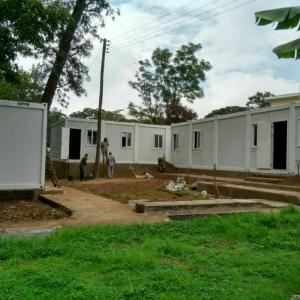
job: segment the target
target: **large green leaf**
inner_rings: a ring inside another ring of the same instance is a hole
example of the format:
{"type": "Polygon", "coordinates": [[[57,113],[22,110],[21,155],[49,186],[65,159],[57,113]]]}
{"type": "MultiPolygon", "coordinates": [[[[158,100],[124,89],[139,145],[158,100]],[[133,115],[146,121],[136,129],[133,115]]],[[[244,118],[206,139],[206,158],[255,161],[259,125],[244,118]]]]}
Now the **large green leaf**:
{"type": "Polygon", "coordinates": [[[296,30],[300,30],[300,6],[296,6],[294,7],[289,7],[270,10],[261,11],[255,13],[256,19],[257,24],[262,26],[267,25],[273,23],[277,23],[276,30],[296,28],[298,29],[296,30]]]}
{"type": "Polygon", "coordinates": [[[279,46],[274,49],[273,48],[273,52],[279,57],[277,58],[291,58],[300,59],[300,39],[297,39],[293,41],[279,46]]]}

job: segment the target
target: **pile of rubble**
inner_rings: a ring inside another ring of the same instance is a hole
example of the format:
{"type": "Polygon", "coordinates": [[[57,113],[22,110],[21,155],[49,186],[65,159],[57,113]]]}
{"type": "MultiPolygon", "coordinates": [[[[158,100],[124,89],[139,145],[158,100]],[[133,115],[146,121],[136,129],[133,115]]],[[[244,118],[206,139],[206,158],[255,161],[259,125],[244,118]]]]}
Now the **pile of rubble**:
{"type": "Polygon", "coordinates": [[[187,190],[187,184],[184,178],[182,177],[178,177],[176,180],[176,181],[171,180],[165,187],[165,189],[171,192],[182,192],[187,190]]]}

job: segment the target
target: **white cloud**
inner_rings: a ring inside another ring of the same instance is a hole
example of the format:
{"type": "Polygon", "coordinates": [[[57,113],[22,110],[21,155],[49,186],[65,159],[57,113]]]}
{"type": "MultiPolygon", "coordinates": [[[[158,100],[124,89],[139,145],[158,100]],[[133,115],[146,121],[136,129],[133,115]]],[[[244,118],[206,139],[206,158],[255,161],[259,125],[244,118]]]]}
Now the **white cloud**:
{"type": "MultiPolygon", "coordinates": [[[[279,44],[292,39],[299,34],[294,31],[275,31],[271,26],[259,27],[255,24],[254,12],[275,7],[296,5],[295,1],[278,0],[275,5],[273,0],[265,0],[255,2],[231,12],[224,13],[218,17],[203,21],[181,30],[162,35],[156,38],[124,48],[121,52],[109,54],[106,64],[105,77],[104,108],[113,110],[127,107],[129,101],[139,102],[137,95],[128,84],[128,81],[134,77],[134,70],[138,68],[128,61],[128,55],[136,60],[147,58],[157,46],[175,48],[190,41],[202,43],[204,48],[199,55],[212,63],[213,68],[208,74],[207,81],[204,86],[206,97],[192,105],[201,117],[214,109],[229,105],[244,105],[248,97],[259,91],[267,90],[277,94],[294,92],[298,90],[300,76],[293,79],[288,78],[288,72],[300,75],[299,63],[291,60],[278,60],[272,53],[272,49],[279,44]]],[[[121,16],[117,18],[115,22],[108,21],[106,29],[101,29],[101,35],[109,38],[114,37],[119,40],[123,37],[130,41],[142,40],[152,35],[154,31],[145,32],[146,26],[136,31],[134,35],[125,35],[134,28],[150,22],[152,27],[158,32],[161,24],[169,19],[158,20],[157,15],[165,13],[166,9],[176,9],[191,2],[187,0],[174,1],[170,0],[154,0],[147,2],[140,0],[134,0],[127,3],[120,4],[121,16]],[[137,34],[144,32],[143,37],[137,34]]],[[[94,53],[87,63],[92,65],[90,73],[92,79],[86,86],[89,96],[80,98],[73,97],[67,112],[81,109],[88,106],[97,107],[99,89],[100,45],[96,43],[94,53]]],[[[212,2],[208,1],[195,2],[188,8],[196,11],[196,8],[212,2]]],[[[185,23],[190,23],[196,19],[187,16],[185,23]]],[[[229,2],[220,0],[220,4],[229,2]]],[[[241,0],[237,3],[245,3],[241,0]]]]}
{"type": "Polygon", "coordinates": [[[206,94],[204,98],[191,105],[197,112],[200,117],[203,117],[211,111],[223,107],[236,105],[244,107],[249,97],[253,95],[258,91],[270,91],[275,94],[280,94],[289,93],[297,91],[299,87],[297,83],[286,80],[282,78],[276,78],[273,74],[271,70],[268,70],[263,73],[257,74],[241,72],[232,72],[220,74],[214,74],[210,76],[206,90],[206,94]]]}

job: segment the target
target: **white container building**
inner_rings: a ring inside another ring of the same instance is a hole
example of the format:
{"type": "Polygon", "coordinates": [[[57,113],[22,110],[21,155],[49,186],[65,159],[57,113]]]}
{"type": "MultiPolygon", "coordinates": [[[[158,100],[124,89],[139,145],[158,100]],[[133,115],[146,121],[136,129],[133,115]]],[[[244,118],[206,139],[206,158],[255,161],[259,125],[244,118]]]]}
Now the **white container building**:
{"type": "MultiPolygon", "coordinates": [[[[145,124],[106,121],[102,121],[101,128],[101,134],[102,138],[107,137],[109,144],[109,149],[114,155],[118,163],[124,163],[155,164],[159,156],[165,155],[167,160],[171,160],[171,127],[145,124]]],[[[53,160],[61,160],[78,161],[87,153],[90,161],[94,161],[96,154],[96,138],[97,120],[69,119],[68,118],[58,123],[53,125],[51,129],[51,156],[53,160]]]]}
{"type": "MultiPolygon", "coordinates": [[[[291,94],[269,98],[270,102],[274,102],[270,107],[211,118],[163,126],[129,123],[102,121],[102,136],[109,139],[110,149],[114,154],[118,163],[131,163],[150,164],[157,163],[157,158],[164,154],[167,160],[179,168],[204,169],[211,169],[215,166],[219,170],[292,174],[297,174],[300,166],[300,102],[295,100],[300,99],[300,94],[291,94]]],[[[67,119],[52,126],[51,143],[51,151],[53,159],[59,160],[63,159],[78,160],[87,152],[92,161],[95,157],[96,120],[81,120],[67,119]]]]}
{"type": "Polygon", "coordinates": [[[215,165],[218,170],[257,172],[286,173],[294,174],[298,172],[298,165],[300,161],[300,102],[292,103],[282,106],[274,106],[262,109],[238,113],[206,119],[172,125],[172,142],[171,161],[175,166],[183,168],[202,169],[212,169],[215,165]]]}
{"type": "Polygon", "coordinates": [[[0,100],[0,187],[0,191],[11,190],[34,190],[43,188],[45,181],[45,165],[46,145],[47,123],[47,105],[23,102],[0,100]]]}

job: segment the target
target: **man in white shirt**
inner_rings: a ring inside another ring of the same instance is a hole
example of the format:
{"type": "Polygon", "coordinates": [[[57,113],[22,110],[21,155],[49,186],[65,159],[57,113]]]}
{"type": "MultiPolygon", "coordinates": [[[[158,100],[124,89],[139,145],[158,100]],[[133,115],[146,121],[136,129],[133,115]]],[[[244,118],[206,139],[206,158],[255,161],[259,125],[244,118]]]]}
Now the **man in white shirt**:
{"type": "Polygon", "coordinates": [[[107,158],[108,175],[109,178],[112,178],[114,175],[114,171],[116,163],[115,157],[113,156],[111,152],[109,152],[109,154],[107,158]]]}

